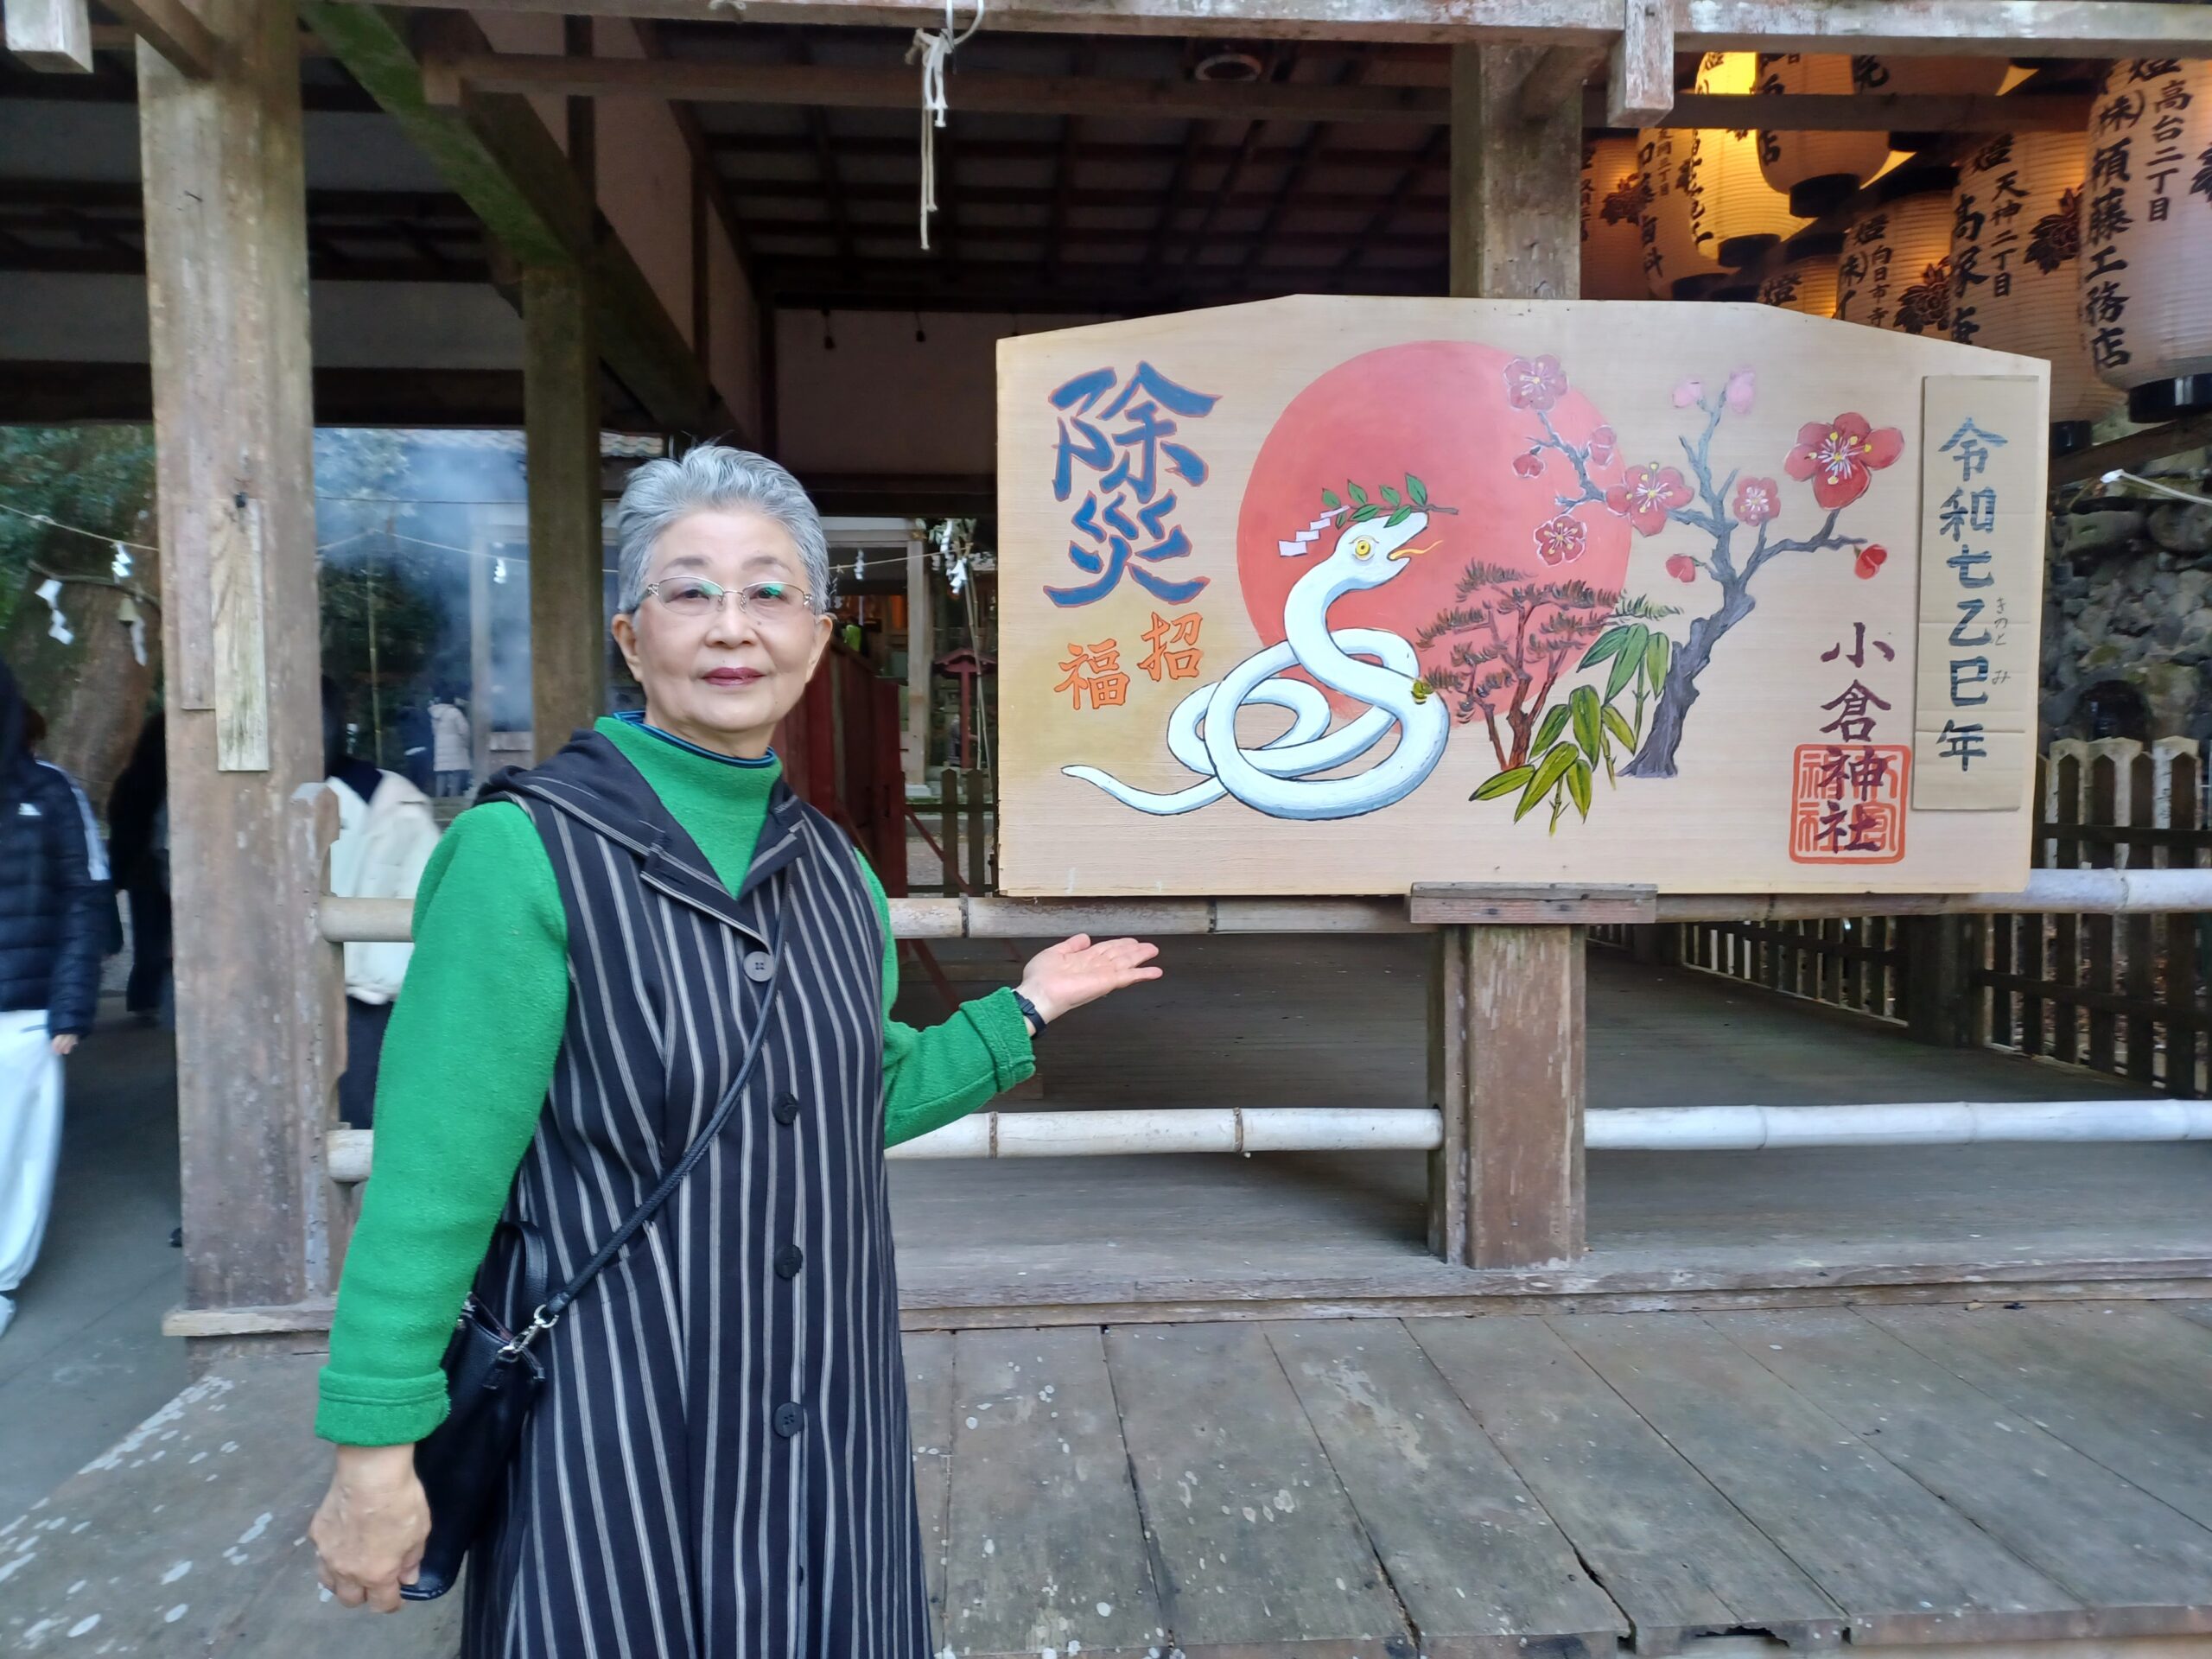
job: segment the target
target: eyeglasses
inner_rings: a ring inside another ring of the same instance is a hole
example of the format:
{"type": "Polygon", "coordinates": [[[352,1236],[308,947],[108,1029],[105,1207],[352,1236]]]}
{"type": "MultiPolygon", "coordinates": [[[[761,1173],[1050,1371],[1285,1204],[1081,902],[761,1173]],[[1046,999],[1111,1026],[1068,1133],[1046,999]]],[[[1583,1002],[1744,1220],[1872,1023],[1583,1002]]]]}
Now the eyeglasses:
{"type": "Polygon", "coordinates": [[[726,597],[734,596],[743,611],[758,624],[767,625],[791,621],[812,613],[812,596],[804,590],[781,581],[765,581],[732,588],[702,577],[686,576],[668,578],[646,585],[643,591],[677,618],[697,620],[721,611],[726,597]]]}

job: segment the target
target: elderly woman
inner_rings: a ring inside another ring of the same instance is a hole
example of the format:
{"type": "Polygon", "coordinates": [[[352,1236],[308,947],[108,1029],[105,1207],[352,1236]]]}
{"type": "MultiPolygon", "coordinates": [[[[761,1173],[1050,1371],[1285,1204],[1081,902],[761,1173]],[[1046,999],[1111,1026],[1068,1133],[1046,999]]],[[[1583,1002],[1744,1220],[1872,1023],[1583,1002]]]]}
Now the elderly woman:
{"type": "Polygon", "coordinates": [[[671,1199],[538,1344],[547,1374],[491,1529],[470,1556],[463,1650],[467,1656],[925,1659],[929,1647],[882,1149],[968,1113],[1033,1071],[1031,1040],[1057,1014],[1159,972],[1150,944],[1072,938],[1032,960],[1017,990],[995,991],[924,1032],[890,1022],[896,958],[883,889],[843,835],[784,786],[770,743],[828,646],[830,568],[817,513],[790,474],[762,457],[711,445],[637,470],[620,505],[620,607],[612,630],[646,697],[642,715],[605,719],[535,772],[505,775],[445,836],[420,883],[411,970],[390,1027],[377,1097],[377,1162],[345,1267],[317,1425],[339,1447],[334,1480],[312,1528],[324,1581],[343,1602],[392,1611],[415,1573],[429,1522],[412,1454],[448,1408],[441,1359],[466,1292],[507,1283],[512,1223],[536,1234],[562,1277],[593,1255],[684,1154],[741,1076],[737,1109],[671,1199]]]}

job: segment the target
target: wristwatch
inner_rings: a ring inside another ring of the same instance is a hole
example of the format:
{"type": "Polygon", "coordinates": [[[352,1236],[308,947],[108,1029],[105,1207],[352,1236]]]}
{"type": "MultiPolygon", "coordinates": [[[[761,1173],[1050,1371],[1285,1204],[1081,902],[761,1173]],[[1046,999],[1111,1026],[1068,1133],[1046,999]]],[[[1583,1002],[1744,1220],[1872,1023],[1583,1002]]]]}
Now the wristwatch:
{"type": "Polygon", "coordinates": [[[1011,993],[1018,1007],[1033,1028],[1031,1033],[1033,1040],[1042,1034],[1047,1023],[1034,1004],[1017,989],[1011,993]]]}

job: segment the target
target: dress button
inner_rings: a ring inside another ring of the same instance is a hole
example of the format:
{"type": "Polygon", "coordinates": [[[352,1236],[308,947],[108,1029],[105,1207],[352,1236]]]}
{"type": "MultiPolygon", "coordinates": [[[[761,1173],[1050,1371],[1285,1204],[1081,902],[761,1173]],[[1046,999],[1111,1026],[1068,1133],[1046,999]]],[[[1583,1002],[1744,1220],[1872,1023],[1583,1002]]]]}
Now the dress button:
{"type": "Polygon", "coordinates": [[[789,1438],[798,1433],[806,1420],[804,1408],[795,1402],[785,1402],[776,1408],[772,1419],[774,1430],[781,1437],[789,1438]]]}
{"type": "Polygon", "coordinates": [[[766,951],[753,951],[744,958],[744,969],[748,977],[757,982],[765,982],[770,978],[772,972],[773,963],[772,957],[766,951]]]}
{"type": "Polygon", "coordinates": [[[779,1277],[788,1280],[793,1278],[800,1270],[804,1262],[804,1251],[798,1247],[788,1244],[777,1249],[773,1260],[774,1269],[779,1277]]]}
{"type": "Polygon", "coordinates": [[[786,1092],[777,1098],[772,1109],[774,1118],[779,1124],[789,1125],[794,1122],[799,1114],[800,1103],[795,1095],[786,1092]]]}

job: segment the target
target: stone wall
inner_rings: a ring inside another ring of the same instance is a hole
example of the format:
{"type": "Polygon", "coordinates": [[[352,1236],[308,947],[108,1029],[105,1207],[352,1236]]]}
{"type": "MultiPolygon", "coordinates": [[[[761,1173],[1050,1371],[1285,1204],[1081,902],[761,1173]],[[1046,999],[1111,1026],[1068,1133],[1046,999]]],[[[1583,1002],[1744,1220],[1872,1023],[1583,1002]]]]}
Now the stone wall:
{"type": "MultiPolygon", "coordinates": [[[[2129,495],[2082,499],[2053,513],[2043,648],[2042,746],[2059,738],[2117,735],[2212,739],[2212,505],[2157,499],[2136,486],[2129,495]],[[2112,701],[2108,689],[2117,681],[2139,695],[2145,722],[2142,730],[2092,729],[2112,701]]],[[[2198,451],[2143,470],[2174,487],[2212,496],[2212,452],[2198,451]]]]}

